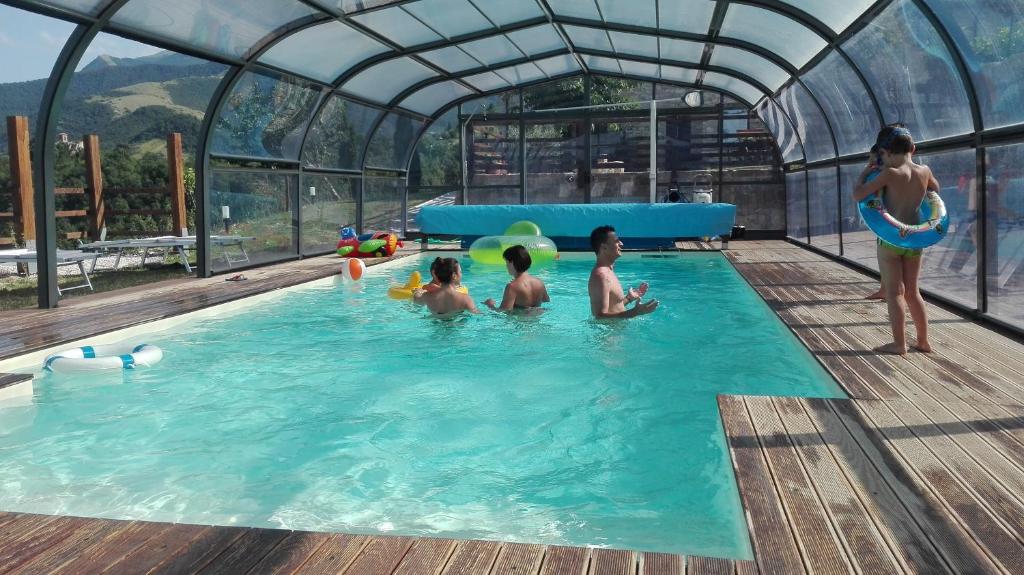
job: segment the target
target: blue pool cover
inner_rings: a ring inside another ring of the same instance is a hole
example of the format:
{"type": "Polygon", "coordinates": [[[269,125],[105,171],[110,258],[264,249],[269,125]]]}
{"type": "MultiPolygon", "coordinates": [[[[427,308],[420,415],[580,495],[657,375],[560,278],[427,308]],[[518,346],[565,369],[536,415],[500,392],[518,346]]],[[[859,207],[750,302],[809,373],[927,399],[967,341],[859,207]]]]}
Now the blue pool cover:
{"type": "Polygon", "coordinates": [[[590,233],[597,226],[612,224],[628,248],[657,247],[671,246],[673,239],[724,236],[730,234],[735,222],[735,205],[722,203],[706,204],[581,204],[430,206],[423,207],[416,218],[421,232],[430,235],[451,235],[471,238],[488,235],[500,235],[512,223],[526,219],[537,224],[544,235],[553,239],[560,248],[586,248],[590,233]]]}

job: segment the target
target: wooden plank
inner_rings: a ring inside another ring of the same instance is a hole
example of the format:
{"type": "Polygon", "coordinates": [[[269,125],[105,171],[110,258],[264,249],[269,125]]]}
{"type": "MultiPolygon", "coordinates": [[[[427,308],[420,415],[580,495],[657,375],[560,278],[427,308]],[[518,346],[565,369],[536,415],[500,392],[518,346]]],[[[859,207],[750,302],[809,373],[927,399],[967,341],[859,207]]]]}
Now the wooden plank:
{"type": "Polygon", "coordinates": [[[162,563],[173,561],[174,557],[184,554],[192,541],[198,539],[208,537],[217,527],[175,524],[166,526],[166,529],[151,537],[121,558],[107,566],[103,572],[108,573],[131,573],[136,574],[147,573],[162,563]]]}
{"type": "Polygon", "coordinates": [[[395,570],[393,575],[438,575],[447,563],[456,545],[456,541],[451,539],[434,539],[417,539],[402,561],[395,570]]]}
{"type": "Polygon", "coordinates": [[[105,196],[130,195],[168,195],[168,190],[164,187],[119,187],[115,188],[105,188],[104,193],[105,196]]]}
{"type": "Polygon", "coordinates": [[[770,398],[746,396],[744,400],[755,432],[758,436],[778,493],[787,512],[791,527],[809,571],[814,573],[843,574],[850,572],[845,542],[836,532],[810,481],[806,475],[770,398]]]}
{"type": "Polygon", "coordinates": [[[183,236],[188,235],[186,213],[186,206],[184,180],[184,162],[182,148],[182,135],[178,133],[170,133],[167,140],[168,180],[168,191],[171,198],[172,226],[175,231],[175,235],[183,236]]]}
{"type": "Polygon", "coordinates": [[[34,377],[30,374],[16,374],[0,373],[0,389],[13,386],[27,381],[31,381],[34,377]]]}
{"type": "Polygon", "coordinates": [[[105,227],[105,209],[103,173],[102,175],[100,141],[97,134],[88,134],[83,138],[86,173],[86,198],[89,216],[89,236],[95,239],[99,239],[102,231],[105,227]]]}
{"type": "Polygon", "coordinates": [[[209,575],[244,573],[248,571],[264,557],[271,552],[291,533],[285,530],[267,529],[247,529],[242,536],[229,545],[225,550],[209,563],[200,569],[198,573],[209,575]]]}
{"type": "Polygon", "coordinates": [[[636,552],[631,551],[597,548],[592,551],[591,558],[589,575],[636,575],[639,560],[636,552]]]}
{"type": "MultiPolygon", "coordinates": [[[[111,536],[131,527],[132,522],[128,522],[104,520],[92,520],[86,525],[71,536],[52,546],[11,572],[21,574],[49,573],[57,571],[80,556],[92,553],[97,547],[105,545],[111,536]]],[[[81,572],[87,572],[86,570],[75,568],[81,572]]]]}
{"type": "Polygon", "coordinates": [[[686,559],[686,575],[733,575],[735,571],[735,566],[734,561],[726,559],[695,556],[688,556],[686,559]]]}
{"type": "Polygon", "coordinates": [[[780,573],[795,574],[804,572],[804,566],[792,532],[772,480],[758,441],[742,399],[730,396],[719,396],[718,403],[729,446],[739,490],[747,515],[751,539],[758,568],[765,573],[780,573]]]}
{"type": "Polygon", "coordinates": [[[24,116],[7,116],[8,147],[10,167],[10,179],[15,192],[12,196],[12,210],[15,217],[15,233],[21,235],[24,241],[36,241],[36,228],[34,202],[34,188],[31,161],[28,118],[24,116]]]}
{"type": "Polygon", "coordinates": [[[406,537],[370,537],[368,542],[359,553],[355,560],[344,572],[349,575],[389,575],[401,561],[413,543],[413,539],[406,537]]]}
{"type": "Polygon", "coordinates": [[[542,545],[515,543],[504,543],[494,565],[490,571],[490,575],[515,575],[536,574],[545,556],[546,548],[542,545]]]}
{"type": "Polygon", "coordinates": [[[640,554],[639,567],[638,571],[639,575],[683,575],[684,563],[684,559],[681,555],[661,553],[645,552],[640,554]]]}
{"type": "Polygon", "coordinates": [[[589,564],[590,550],[585,548],[560,546],[548,546],[540,570],[540,575],[585,575],[589,564]]]}
{"type": "MultiPolygon", "coordinates": [[[[91,520],[75,517],[59,517],[41,524],[37,528],[17,533],[10,537],[4,537],[4,546],[0,550],[0,574],[7,574],[12,572],[53,546],[72,536],[78,531],[84,529],[95,529],[89,525],[91,520]]],[[[10,528],[11,524],[5,527],[10,528]]]]}
{"type": "Polygon", "coordinates": [[[460,541],[456,547],[447,565],[442,572],[445,575],[482,575],[488,573],[494,563],[495,559],[501,548],[501,544],[495,542],[477,541],[460,541]]]}
{"type": "Polygon", "coordinates": [[[251,572],[261,574],[275,574],[286,575],[299,572],[301,568],[310,558],[312,554],[331,538],[331,534],[297,531],[291,533],[258,563],[252,568],[251,572]]]}
{"type": "Polygon", "coordinates": [[[85,195],[86,191],[84,188],[75,188],[61,187],[57,187],[53,190],[55,195],[85,195]]]}
{"type": "Polygon", "coordinates": [[[229,548],[251,530],[247,528],[238,528],[216,527],[202,533],[179,548],[170,556],[148,571],[149,574],[166,574],[193,573],[203,568],[229,548]]]}
{"type": "Polygon", "coordinates": [[[333,575],[345,572],[362,550],[370,542],[370,537],[360,535],[332,534],[330,538],[314,552],[302,567],[302,574],[307,575],[333,575]]]}

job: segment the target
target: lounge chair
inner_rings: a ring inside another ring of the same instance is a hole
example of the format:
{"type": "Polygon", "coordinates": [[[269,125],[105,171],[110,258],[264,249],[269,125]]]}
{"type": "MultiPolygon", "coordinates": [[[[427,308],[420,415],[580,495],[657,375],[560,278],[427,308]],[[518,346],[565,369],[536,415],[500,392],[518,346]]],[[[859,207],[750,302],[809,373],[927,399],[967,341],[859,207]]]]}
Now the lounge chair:
{"type": "MultiPolygon", "coordinates": [[[[124,251],[128,249],[139,249],[143,250],[142,265],[144,266],[153,249],[164,258],[171,250],[177,253],[182,264],[188,273],[192,273],[186,250],[195,249],[197,241],[195,236],[160,236],[156,237],[118,240],[106,240],[82,244],[78,247],[83,250],[101,252],[117,252],[114,269],[118,269],[124,251]]],[[[243,236],[211,236],[211,245],[221,247],[223,251],[223,257],[229,268],[238,263],[249,263],[249,257],[244,248],[244,242],[255,240],[255,237],[243,236]],[[232,257],[227,248],[231,246],[239,247],[240,257],[232,257]]]]}
{"type": "MultiPolygon", "coordinates": [[[[99,253],[92,253],[76,250],[56,250],[56,263],[58,267],[62,266],[77,265],[85,283],[69,287],[62,288],[58,285],[58,294],[75,289],[85,288],[94,291],[88,273],[94,270],[99,253]],[[87,261],[92,263],[87,272],[85,266],[87,261]]],[[[0,263],[20,263],[37,264],[37,251],[28,249],[9,249],[0,251],[0,263]]]]}

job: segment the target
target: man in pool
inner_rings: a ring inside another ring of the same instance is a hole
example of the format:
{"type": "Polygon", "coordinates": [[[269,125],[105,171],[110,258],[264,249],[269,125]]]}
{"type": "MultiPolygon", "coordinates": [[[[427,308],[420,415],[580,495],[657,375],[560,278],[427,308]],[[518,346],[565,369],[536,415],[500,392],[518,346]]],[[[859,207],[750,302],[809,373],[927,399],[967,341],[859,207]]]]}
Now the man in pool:
{"type": "Polygon", "coordinates": [[[612,226],[600,226],[592,231],[590,238],[591,247],[598,257],[589,279],[588,288],[593,316],[598,319],[629,318],[653,312],[660,304],[655,298],[641,303],[642,298],[646,293],[649,285],[645,282],[625,293],[613,268],[615,262],[622,254],[623,245],[612,226]],[[626,303],[636,302],[632,308],[626,309],[626,303]]]}
{"type": "Polygon", "coordinates": [[[431,267],[432,274],[439,283],[439,287],[434,290],[417,289],[413,293],[412,301],[416,304],[426,305],[431,312],[436,315],[443,315],[466,311],[476,314],[480,313],[473,301],[468,294],[462,293],[457,289],[461,282],[461,268],[457,260],[453,258],[436,258],[431,267]]]}

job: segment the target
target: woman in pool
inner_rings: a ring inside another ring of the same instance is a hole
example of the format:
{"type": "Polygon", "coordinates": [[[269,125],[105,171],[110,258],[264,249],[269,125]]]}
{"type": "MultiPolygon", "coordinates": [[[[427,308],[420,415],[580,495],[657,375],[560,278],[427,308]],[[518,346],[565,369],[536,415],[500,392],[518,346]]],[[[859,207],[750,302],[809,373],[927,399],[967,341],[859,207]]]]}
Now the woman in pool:
{"type": "Polygon", "coordinates": [[[418,289],[413,292],[412,300],[415,304],[426,305],[433,314],[440,315],[466,311],[473,313],[480,313],[469,296],[456,290],[461,283],[461,268],[457,260],[453,258],[436,258],[431,267],[432,276],[436,279],[439,285],[437,289],[430,290],[418,289]]]}
{"type": "Polygon", "coordinates": [[[508,272],[514,279],[508,283],[504,291],[501,304],[497,306],[493,298],[488,299],[483,303],[493,311],[507,312],[540,308],[541,304],[550,301],[545,284],[540,280],[530,275],[528,271],[532,263],[528,250],[523,245],[517,245],[508,248],[502,253],[508,272]]]}

